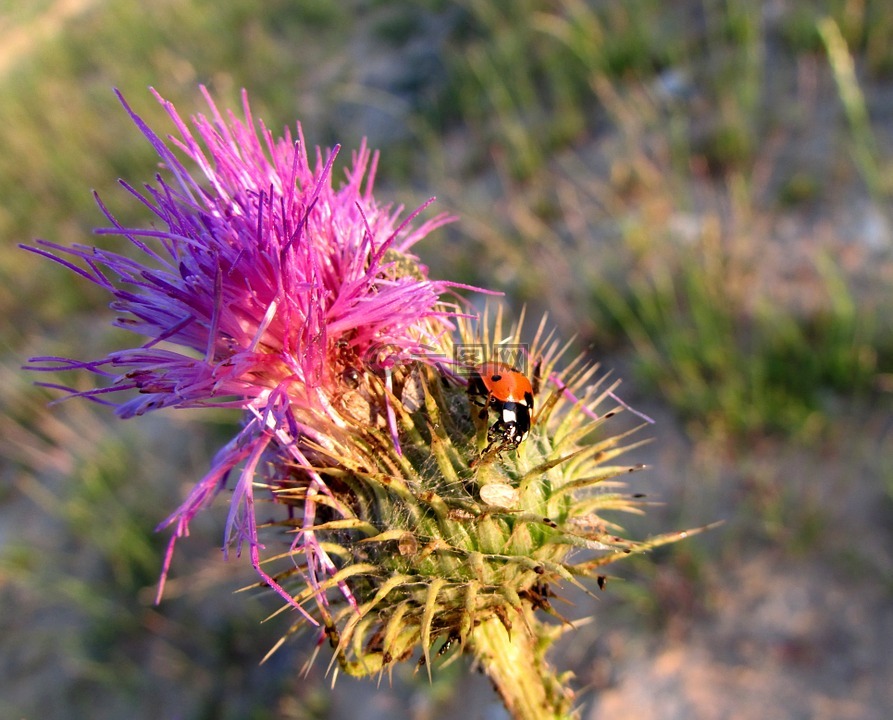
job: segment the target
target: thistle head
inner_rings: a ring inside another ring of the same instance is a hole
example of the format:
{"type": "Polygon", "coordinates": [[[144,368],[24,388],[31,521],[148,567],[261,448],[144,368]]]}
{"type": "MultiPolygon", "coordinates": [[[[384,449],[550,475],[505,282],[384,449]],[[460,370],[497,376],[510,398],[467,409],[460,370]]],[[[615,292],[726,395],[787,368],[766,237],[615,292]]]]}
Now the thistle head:
{"type": "Polygon", "coordinates": [[[68,393],[112,405],[123,418],[167,407],[227,407],[242,411],[242,428],[215,456],[209,472],[161,526],[174,528],[158,592],[160,596],[176,538],[187,535],[190,521],[224,489],[232,490],[224,546],[247,550],[262,586],[272,588],[297,615],[290,633],[308,627],[330,642],[337,667],[357,675],[376,673],[416,654],[430,667],[433,653],[457,646],[485,658],[499,632],[529,639],[532,657],[550,633],[537,617],[552,612],[552,596],[620,558],[681,537],[680,533],[640,543],[622,538],[607,511],[639,512],[640,499],[621,490],[620,478],[641,467],[615,461],[636,444],[627,431],[611,434],[611,419],[623,406],[609,381],[582,358],[567,360],[567,350],[541,325],[527,346],[519,324],[507,329],[501,310],[469,317],[453,283],[433,280],[412,251],[413,244],[450,219],[442,215],[417,223],[425,206],[403,218],[403,208],[379,205],[371,194],[377,158],[362,145],[339,183],[334,178],[335,150],[308,152],[300,129],[277,138],[253,117],[245,97],[241,116],[221,114],[206,93],[210,114],[185,121],[161,98],[177,133],[163,140],[124,104],[133,121],[159,154],[164,170],[142,190],[123,186],[155,216],[149,228],[126,228],[106,211],[110,226],[99,232],[122,236],[142,259],[88,246],[63,247],[44,240],[27,249],[55,260],[111,293],[119,324],[146,339],[134,346],[91,361],[35,357],[32,370],[81,369],[101,378],[98,388],[68,393]],[[495,368],[509,367],[509,381],[498,379],[495,368]]]}

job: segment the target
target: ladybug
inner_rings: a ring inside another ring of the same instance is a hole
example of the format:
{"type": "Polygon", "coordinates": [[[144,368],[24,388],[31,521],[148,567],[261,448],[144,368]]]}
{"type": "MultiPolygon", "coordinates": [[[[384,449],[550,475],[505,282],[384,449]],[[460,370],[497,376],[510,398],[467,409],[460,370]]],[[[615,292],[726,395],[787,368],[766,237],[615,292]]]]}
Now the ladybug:
{"type": "Polygon", "coordinates": [[[492,445],[498,443],[501,447],[512,446],[517,447],[527,436],[531,427],[531,418],[534,408],[533,387],[529,379],[521,372],[507,364],[492,362],[487,362],[475,369],[469,377],[468,394],[472,404],[482,407],[477,416],[479,420],[487,421],[489,410],[494,410],[498,417],[488,430],[488,439],[492,445]]]}

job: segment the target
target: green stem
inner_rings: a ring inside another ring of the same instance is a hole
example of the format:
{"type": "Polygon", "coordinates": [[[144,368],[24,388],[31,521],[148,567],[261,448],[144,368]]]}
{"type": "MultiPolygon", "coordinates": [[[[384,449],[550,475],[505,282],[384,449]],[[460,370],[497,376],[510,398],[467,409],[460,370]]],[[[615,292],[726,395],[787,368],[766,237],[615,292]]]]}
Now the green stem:
{"type": "Polygon", "coordinates": [[[528,612],[526,622],[518,620],[510,632],[496,616],[489,618],[474,628],[469,639],[476,660],[490,679],[510,714],[514,720],[567,720],[576,716],[572,711],[573,693],[563,685],[562,679],[545,660],[545,650],[551,643],[548,630],[528,612]]]}

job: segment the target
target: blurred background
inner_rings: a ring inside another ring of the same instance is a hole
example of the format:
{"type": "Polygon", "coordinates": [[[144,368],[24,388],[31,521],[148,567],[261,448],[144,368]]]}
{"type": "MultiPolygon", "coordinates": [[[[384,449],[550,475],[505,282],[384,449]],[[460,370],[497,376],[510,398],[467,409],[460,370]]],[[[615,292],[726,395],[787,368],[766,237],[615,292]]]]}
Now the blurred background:
{"type": "Polygon", "coordinates": [[[279,604],[269,596],[233,592],[254,579],[248,563],[221,561],[223,510],[200,517],[191,539],[181,542],[165,602],[151,603],[167,536],[152,532],[201,474],[236,420],[232,415],[170,413],[123,422],[81,400],[47,408],[53,396],[18,369],[32,354],[95,358],[132,340],[111,328],[106,296],[65,270],[16,248],[38,236],[62,243],[107,243],[91,229],[106,224],[90,196],[93,188],[125,224],[146,224],[148,215],[115,184],[119,176],[138,186],[153,177],[157,159],[112,95],[113,86],[162,134],[171,128],[146,88],[153,85],[186,116],[204,109],[197,85],[207,84],[221,107],[239,108],[239,89],[248,88],[254,113],[275,130],[300,120],[310,145],[356,147],[364,135],[382,153],[375,197],[414,207],[432,195],[460,220],[416,247],[433,276],[504,290],[516,313],[526,302],[530,318],[547,311],[559,331],[623,379],[623,399],[658,420],[641,434],[654,440],[628,457],[652,466],[632,487],[658,501],[645,518],[622,519],[633,538],[724,520],[720,528],[619,567],[598,601],[577,594],[563,614],[593,620],[556,647],[554,664],[575,671],[583,718],[888,718],[893,712],[893,177],[893,5],[883,0],[515,0],[511,3],[477,0],[214,0],[7,0],[0,5],[0,294],[2,338],[0,444],[0,718],[496,719],[506,717],[490,687],[461,661],[437,671],[432,685],[409,664],[379,684],[341,679],[331,691],[325,649],[305,678],[298,673],[311,646],[293,642],[259,665],[286,625],[282,617],[262,622],[279,604]]]}

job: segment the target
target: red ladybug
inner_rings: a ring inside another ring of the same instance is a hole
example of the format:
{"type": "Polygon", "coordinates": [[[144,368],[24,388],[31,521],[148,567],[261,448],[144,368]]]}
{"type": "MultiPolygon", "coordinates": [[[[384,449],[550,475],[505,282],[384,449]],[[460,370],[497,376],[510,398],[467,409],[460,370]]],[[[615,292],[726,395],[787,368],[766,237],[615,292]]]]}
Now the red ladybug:
{"type": "Polygon", "coordinates": [[[488,431],[488,439],[491,444],[498,442],[503,446],[518,446],[528,435],[531,425],[531,418],[534,407],[533,388],[529,379],[515,368],[502,363],[489,362],[481,365],[469,376],[468,393],[472,403],[481,407],[478,418],[486,421],[490,409],[494,410],[498,417],[488,431]]]}

